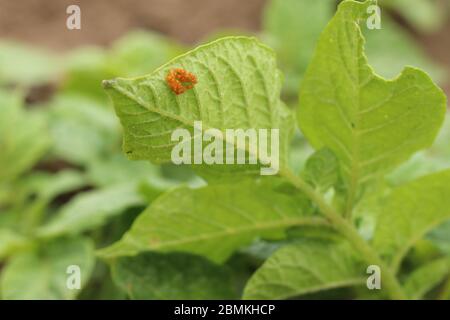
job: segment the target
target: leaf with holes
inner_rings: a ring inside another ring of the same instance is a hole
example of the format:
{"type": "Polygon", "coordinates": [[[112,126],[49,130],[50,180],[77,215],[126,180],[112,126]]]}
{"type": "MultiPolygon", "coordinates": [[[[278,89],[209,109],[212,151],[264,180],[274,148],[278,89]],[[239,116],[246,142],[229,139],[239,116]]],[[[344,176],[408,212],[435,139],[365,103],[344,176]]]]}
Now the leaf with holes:
{"type": "Polygon", "coordinates": [[[368,16],[367,9],[374,2],[368,1],[362,3],[347,1],[340,5],[337,13],[320,37],[314,57],[307,71],[300,90],[300,106],[298,110],[298,119],[300,127],[312,145],[317,149],[327,147],[334,151],[340,161],[341,171],[347,191],[345,212],[350,211],[364,186],[384,173],[405,161],[414,153],[432,144],[443,122],[445,114],[446,99],[443,93],[423,71],[410,67],[405,68],[397,79],[387,80],[375,74],[368,64],[364,51],[364,41],[359,23],[365,27],[365,22],[368,16]]]}

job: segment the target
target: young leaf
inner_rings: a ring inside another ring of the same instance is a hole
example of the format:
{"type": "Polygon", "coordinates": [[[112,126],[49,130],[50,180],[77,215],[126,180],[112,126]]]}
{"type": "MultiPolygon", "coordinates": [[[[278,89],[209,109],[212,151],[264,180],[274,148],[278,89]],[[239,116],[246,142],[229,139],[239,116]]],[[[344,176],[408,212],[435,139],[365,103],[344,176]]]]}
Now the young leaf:
{"type": "Polygon", "coordinates": [[[360,2],[346,1],[340,4],[338,11],[321,36],[313,59],[307,71],[300,90],[300,107],[298,111],[298,121],[303,132],[316,149],[327,147],[334,151],[339,160],[342,174],[347,190],[347,213],[351,210],[362,186],[406,160],[417,151],[431,145],[435,138],[443,122],[445,114],[446,99],[443,93],[423,71],[409,67],[405,68],[399,77],[393,80],[386,80],[375,74],[368,64],[364,51],[364,42],[358,22],[364,24],[369,15],[365,12],[374,1],[360,2]]]}
{"type": "Polygon", "coordinates": [[[126,292],[127,292],[131,299],[229,299],[236,298],[230,273],[225,267],[216,265],[202,257],[181,253],[165,254],[148,252],[134,257],[124,257],[113,261],[112,266],[112,276],[115,283],[126,292]]]}
{"type": "Polygon", "coordinates": [[[304,179],[316,188],[324,192],[326,191],[338,182],[338,177],[339,165],[336,157],[330,149],[324,148],[317,151],[312,155],[308,159],[305,165],[305,170],[303,174],[304,179]]]}
{"type": "MultiPolygon", "coordinates": [[[[280,164],[285,163],[285,155],[293,125],[292,113],[280,101],[281,74],[277,68],[274,53],[255,39],[243,37],[228,37],[204,45],[176,58],[147,76],[130,79],[120,78],[103,82],[114,103],[116,112],[124,128],[124,151],[131,160],[149,160],[155,163],[171,162],[171,150],[178,142],[171,141],[172,132],[176,129],[186,128],[193,138],[195,121],[202,121],[202,131],[212,128],[221,130],[230,129],[280,129],[280,164]],[[166,76],[173,68],[181,68],[190,72],[196,76],[198,83],[191,89],[177,96],[166,83],[166,76]]],[[[210,175],[214,169],[223,175],[238,171],[242,174],[260,174],[256,165],[210,166],[204,165],[204,169],[210,175]]],[[[223,139],[227,143],[233,143],[234,149],[238,147],[237,143],[223,139]]]]}
{"type": "Polygon", "coordinates": [[[60,212],[47,224],[36,230],[39,237],[53,237],[65,234],[76,234],[102,225],[108,219],[122,212],[126,209],[135,206],[143,205],[144,201],[138,192],[136,184],[123,184],[107,188],[79,194],[70,202],[61,208],[60,212]]]}
{"type": "Polygon", "coordinates": [[[268,183],[244,181],[236,185],[213,185],[198,189],[190,189],[182,187],[166,193],[153,202],[151,206],[140,215],[129,230],[120,241],[100,251],[100,255],[106,258],[127,255],[134,255],[140,252],[150,250],[187,252],[205,256],[216,262],[223,262],[239,247],[249,244],[257,237],[272,238],[278,239],[284,236],[283,230],[291,225],[314,224],[321,224],[323,220],[316,217],[312,217],[307,203],[303,203],[292,197],[274,192],[268,183]]]}
{"type": "Polygon", "coordinates": [[[3,183],[11,181],[30,168],[37,162],[47,149],[50,143],[45,122],[41,115],[23,110],[22,96],[4,91],[0,91],[0,181],[3,183]]]}
{"type": "Polygon", "coordinates": [[[91,241],[83,238],[63,239],[60,238],[38,247],[33,250],[15,255],[7,265],[2,274],[0,285],[2,298],[14,300],[19,299],[29,300],[40,299],[46,300],[51,299],[73,299],[80,290],[70,290],[67,286],[67,278],[70,276],[67,273],[67,268],[72,265],[76,265],[80,268],[81,274],[81,287],[88,281],[94,264],[94,258],[93,245],[91,241]]]}
{"type": "Polygon", "coordinates": [[[450,258],[446,257],[446,258],[439,259],[428,263],[413,271],[406,279],[403,285],[407,294],[408,294],[410,298],[416,300],[420,299],[429,291],[445,279],[446,276],[450,274],[450,258]]]}
{"type": "Polygon", "coordinates": [[[305,240],[296,244],[288,245],[275,252],[252,277],[247,284],[244,293],[244,299],[285,299],[319,291],[340,287],[365,284],[366,278],[366,267],[357,256],[348,243],[340,241],[305,240]]]}
{"type": "Polygon", "coordinates": [[[378,219],[373,242],[375,247],[382,256],[390,262],[394,270],[397,270],[404,256],[413,245],[430,231],[450,218],[450,169],[424,177],[404,185],[395,189],[392,193],[386,200],[378,219]]]}

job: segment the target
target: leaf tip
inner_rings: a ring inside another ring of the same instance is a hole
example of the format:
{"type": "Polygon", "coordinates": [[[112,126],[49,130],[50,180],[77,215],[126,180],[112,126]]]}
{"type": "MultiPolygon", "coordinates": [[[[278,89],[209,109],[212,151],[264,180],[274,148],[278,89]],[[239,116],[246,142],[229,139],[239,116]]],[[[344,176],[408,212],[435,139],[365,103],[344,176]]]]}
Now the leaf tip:
{"type": "Polygon", "coordinates": [[[106,89],[112,88],[115,85],[116,81],[117,80],[103,80],[102,83],[103,88],[106,89]]]}

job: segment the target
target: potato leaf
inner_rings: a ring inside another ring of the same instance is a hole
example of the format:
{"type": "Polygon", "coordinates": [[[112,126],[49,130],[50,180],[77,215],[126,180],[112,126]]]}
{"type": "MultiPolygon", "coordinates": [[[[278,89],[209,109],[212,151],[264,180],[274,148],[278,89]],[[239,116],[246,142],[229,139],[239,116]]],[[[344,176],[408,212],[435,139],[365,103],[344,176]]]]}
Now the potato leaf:
{"type": "MultiPolygon", "coordinates": [[[[292,113],[279,101],[281,76],[276,64],[274,52],[254,39],[243,37],[228,37],[206,44],[176,58],[147,76],[130,79],[119,78],[114,80],[105,81],[104,85],[113,100],[116,112],[124,128],[124,151],[131,160],[149,160],[155,163],[171,162],[171,149],[178,143],[171,140],[172,131],[179,128],[187,129],[194,137],[194,121],[202,121],[202,131],[212,128],[221,130],[230,129],[280,129],[280,164],[286,161],[285,155],[293,127],[292,113]],[[193,88],[180,95],[174,94],[164,79],[172,68],[182,68],[196,75],[198,82],[193,88]]],[[[259,174],[257,165],[203,166],[201,170],[211,177],[215,169],[222,176],[237,172],[250,175],[259,174]]],[[[238,144],[222,139],[227,143],[232,143],[237,150],[238,144]]]]}
{"type": "Polygon", "coordinates": [[[415,243],[422,238],[429,232],[450,218],[450,170],[448,170],[423,177],[395,189],[392,193],[386,200],[378,219],[373,242],[374,246],[383,257],[390,262],[394,270],[397,270],[404,256],[415,243]]]}
{"type": "Polygon", "coordinates": [[[347,199],[346,212],[350,211],[358,197],[361,187],[405,161],[416,152],[431,145],[435,138],[444,120],[446,105],[446,99],[443,93],[423,71],[410,67],[405,68],[399,77],[393,80],[386,80],[375,74],[368,64],[364,51],[364,40],[358,23],[364,24],[368,16],[366,10],[374,1],[360,2],[346,1],[341,3],[336,14],[320,37],[314,57],[307,71],[300,90],[300,107],[298,111],[298,119],[300,127],[312,145],[317,149],[327,147],[334,151],[340,162],[341,171],[347,190],[347,199]]]}
{"type": "Polygon", "coordinates": [[[366,266],[361,261],[348,243],[340,241],[305,240],[296,244],[285,246],[273,254],[256,272],[248,282],[244,291],[244,299],[285,299],[319,291],[341,287],[365,284],[366,278],[366,266]]]}
{"type": "Polygon", "coordinates": [[[311,215],[308,204],[292,197],[272,191],[268,183],[246,181],[235,185],[213,185],[197,189],[189,189],[185,187],[181,187],[166,193],[153,202],[136,220],[131,228],[120,241],[100,251],[100,255],[105,258],[127,255],[134,255],[140,252],[150,250],[187,252],[205,256],[216,262],[223,262],[238,248],[251,243],[255,239],[259,237],[274,239],[278,239],[284,236],[283,230],[293,225],[312,224],[322,224],[322,220],[311,215]]]}
{"type": "Polygon", "coordinates": [[[53,237],[65,234],[76,234],[102,225],[110,218],[121,213],[127,208],[144,204],[143,198],[139,194],[136,183],[130,184],[123,184],[99,190],[91,191],[77,195],[73,200],[61,208],[59,213],[47,224],[39,228],[37,231],[38,236],[43,237],[53,237]]]}

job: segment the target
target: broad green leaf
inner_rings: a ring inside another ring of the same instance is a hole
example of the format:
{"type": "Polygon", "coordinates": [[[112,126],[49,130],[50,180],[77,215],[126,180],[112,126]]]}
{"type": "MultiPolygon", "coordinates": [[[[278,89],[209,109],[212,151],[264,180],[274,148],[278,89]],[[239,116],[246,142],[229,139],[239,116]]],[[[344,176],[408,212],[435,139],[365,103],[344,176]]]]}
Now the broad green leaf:
{"type": "Polygon", "coordinates": [[[131,299],[196,299],[200,300],[209,299],[229,299],[236,298],[230,273],[226,267],[216,265],[202,257],[181,253],[165,254],[148,252],[134,257],[126,257],[117,259],[112,262],[112,275],[114,282],[128,294],[131,299]]]}
{"type": "Polygon", "coordinates": [[[317,151],[307,159],[304,170],[302,174],[305,180],[317,189],[322,191],[326,191],[333,186],[338,182],[339,174],[338,176],[339,168],[339,164],[336,157],[330,149],[324,148],[317,151]]]}
{"type": "Polygon", "coordinates": [[[392,265],[394,270],[397,270],[404,256],[415,243],[422,238],[429,232],[450,218],[450,169],[424,177],[404,185],[395,189],[390,196],[386,199],[379,215],[373,241],[375,247],[382,256],[392,265]]]}
{"type": "Polygon", "coordinates": [[[450,274],[450,258],[443,258],[428,263],[413,271],[405,280],[403,285],[406,292],[411,299],[421,299],[425,294],[436,286],[445,279],[446,276],[450,274]]]}
{"type": "Polygon", "coordinates": [[[375,74],[368,64],[364,51],[364,41],[358,22],[365,26],[365,21],[368,16],[366,10],[374,1],[359,2],[345,1],[339,5],[339,9],[321,36],[313,59],[303,80],[300,92],[300,106],[297,114],[300,127],[312,145],[317,149],[328,147],[335,153],[339,160],[347,194],[346,211],[350,211],[364,186],[389,170],[399,165],[418,151],[431,145],[435,138],[443,122],[446,108],[446,99],[443,93],[423,71],[407,66],[398,78],[391,80],[386,80],[375,74]]]}
{"type": "Polygon", "coordinates": [[[32,167],[43,155],[47,149],[50,143],[45,121],[41,114],[24,110],[23,105],[22,96],[18,94],[4,91],[0,91],[0,183],[11,181],[32,167]]]}
{"type": "MultiPolygon", "coordinates": [[[[149,160],[155,163],[171,162],[171,150],[178,142],[171,141],[172,132],[176,129],[186,128],[193,138],[195,121],[202,121],[202,131],[212,128],[221,130],[224,137],[224,129],[280,129],[280,166],[284,164],[286,159],[285,155],[293,127],[292,113],[279,101],[281,76],[276,64],[274,53],[255,39],[243,37],[228,37],[206,44],[176,58],[147,76],[129,79],[120,78],[103,82],[114,103],[115,108],[124,129],[124,151],[131,160],[149,160]],[[198,82],[194,88],[178,96],[174,94],[165,81],[168,71],[174,68],[182,68],[196,75],[198,82]]],[[[201,165],[202,172],[209,176],[216,172],[222,176],[237,172],[243,174],[260,174],[257,165],[201,165]]],[[[218,139],[224,146],[224,142],[232,144],[235,149],[239,146],[229,139],[218,139]]]]}
{"type": "Polygon", "coordinates": [[[447,112],[444,125],[432,147],[416,154],[408,161],[388,175],[389,182],[394,185],[399,185],[413,180],[425,175],[444,170],[450,167],[450,144],[447,142],[450,141],[450,113],[447,112]]]}
{"type": "Polygon", "coordinates": [[[54,219],[37,230],[37,234],[42,237],[53,237],[65,234],[76,234],[102,225],[110,218],[121,213],[126,209],[135,206],[139,206],[144,204],[142,198],[139,194],[135,183],[114,186],[107,188],[78,194],[72,201],[62,207],[54,219]]]}
{"type": "Polygon", "coordinates": [[[100,251],[100,255],[106,258],[127,255],[134,255],[140,252],[149,250],[186,252],[205,256],[215,262],[223,262],[238,248],[248,244],[258,237],[274,239],[281,239],[284,235],[283,230],[293,225],[312,224],[320,224],[322,220],[311,215],[309,205],[290,196],[276,193],[272,191],[269,183],[247,181],[243,181],[238,184],[226,185],[213,185],[197,189],[189,189],[185,187],[178,188],[159,197],[137,218],[132,227],[120,241],[100,251]]]}
{"type": "Polygon", "coordinates": [[[74,265],[79,266],[81,273],[81,287],[88,281],[94,265],[94,258],[93,245],[90,240],[79,238],[67,239],[59,238],[51,242],[46,243],[32,250],[15,255],[6,266],[2,274],[0,285],[2,298],[10,300],[31,300],[40,299],[44,300],[55,299],[73,299],[80,290],[70,290],[67,286],[67,278],[70,276],[67,273],[67,268],[74,265]]]}
{"type": "Polygon", "coordinates": [[[305,240],[296,244],[285,246],[276,252],[259,268],[246,285],[243,297],[245,299],[284,299],[335,288],[347,286],[362,285],[366,280],[366,267],[347,243],[340,241],[335,242],[315,240],[305,240]]]}

